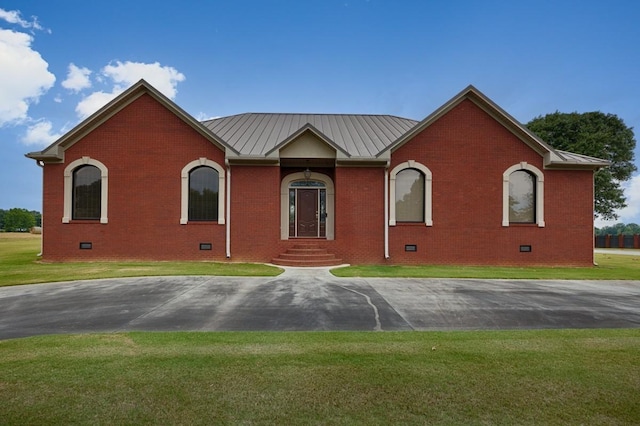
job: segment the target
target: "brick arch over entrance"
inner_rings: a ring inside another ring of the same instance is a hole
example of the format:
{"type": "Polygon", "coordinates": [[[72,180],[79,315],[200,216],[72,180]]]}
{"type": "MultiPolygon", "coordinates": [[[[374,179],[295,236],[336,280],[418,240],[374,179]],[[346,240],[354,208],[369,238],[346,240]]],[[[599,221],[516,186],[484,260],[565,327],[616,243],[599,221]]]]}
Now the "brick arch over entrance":
{"type": "MultiPolygon", "coordinates": [[[[329,176],[316,172],[312,172],[309,180],[324,182],[326,189],[326,240],[334,240],[335,236],[335,189],[333,181],[329,176]]],[[[289,186],[296,181],[305,180],[304,172],[297,172],[288,175],[283,178],[281,184],[281,240],[289,240],[289,186]]]]}

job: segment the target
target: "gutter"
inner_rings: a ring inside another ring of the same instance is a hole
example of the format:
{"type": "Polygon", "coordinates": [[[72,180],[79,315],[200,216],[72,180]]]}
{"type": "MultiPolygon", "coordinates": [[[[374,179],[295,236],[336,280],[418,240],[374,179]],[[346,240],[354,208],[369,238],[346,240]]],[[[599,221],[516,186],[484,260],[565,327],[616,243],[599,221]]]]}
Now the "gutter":
{"type": "Polygon", "coordinates": [[[388,188],[389,180],[389,170],[390,162],[388,159],[385,166],[384,175],[384,255],[385,259],[390,259],[389,248],[389,186],[388,188]]]}
{"type": "Polygon", "coordinates": [[[225,228],[226,236],[225,240],[226,248],[226,258],[229,259],[231,258],[231,244],[230,237],[231,233],[230,226],[230,222],[231,213],[230,215],[231,187],[231,167],[227,158],[225,161],[227,167],[226,186],[226,221],[225,228]]]}
{"type": "MultiPolygon", "coordinates": [[[[42,257],[43,253],[44,227],[44,194],[42,194],[41,203],[41,236],[40,253],[37,254],[38,257],[42,257]]],[[[42,191],[44,191],[44,162],[40,160],[36,160],[36,164],[42,169],[42,191]]]]}

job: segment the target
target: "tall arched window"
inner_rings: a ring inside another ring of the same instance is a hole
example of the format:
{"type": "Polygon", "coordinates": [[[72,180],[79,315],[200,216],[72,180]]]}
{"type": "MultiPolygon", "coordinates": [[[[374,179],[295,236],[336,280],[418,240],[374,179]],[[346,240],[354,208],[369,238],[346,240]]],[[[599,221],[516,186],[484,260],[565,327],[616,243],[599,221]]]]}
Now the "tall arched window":
{"type": "Polygon", "coordinates": [[[509,223],[536,223],[536,183],[535,185],[536,178],[533,174],[525,170],[518,170],[511,173],[509,179],[509,223]]]}
{"type": "Polygon", "coordinates": [[[101,216],[101,195],[102,191],[101,184],[101,173],[97,166],[90,165],[84,165],[74,169],[72,179],[73,183],[72,204],[72,219],[77,220],[99,220],[101,216]]]}
{"type": "Polygon", "coordinates": [[[397,173],[395,183],[396,222],[424,222],[425,181],[424,174],[416,169],[408,168],[397,173]]]}
{"type": "Polygon", "coordinates": [[[433,226],[432,213],[432,174],[429,168],[413,160],[409,160],[398,165],[392,169],[389,175],[389,226],[395,226],[397,222],[422,222],[427,226],[433,226]]]}
{"type": "Polygon", "coordinates": [[[63,212],[62,223],[69,223],[73,220],[98,220],[103,224],[108,224],[108,168],[101,162],[86,156],[69,163],[65,168],[64,173],[63,212]]]}
{"type": "Polygon", "coordinates": [[[189,195],[188,220],[193,221],[214,221],[218,220],[219,177],[217,171],[210,167],[206,166],[201,166],[193,169],[189,172],[189,195]]]}
{"type": "Polygon", "coordinates": [[[181,171],[181,210],[180,223],[185,225],[190,221],[215,221],[219,224],[225,224],[225,171],[218,163],[203,157],[188,163],[181,171]]]}
{"type": "Polygon", "coordinates": [[[507,227],[511,224],[533,224],[543,227],[545,226],[544,217],[544,176],[541,170],[534,166],[525,162],[522,162],[507,169],[503,174],[503,214],[502,225],[507,227]]]}

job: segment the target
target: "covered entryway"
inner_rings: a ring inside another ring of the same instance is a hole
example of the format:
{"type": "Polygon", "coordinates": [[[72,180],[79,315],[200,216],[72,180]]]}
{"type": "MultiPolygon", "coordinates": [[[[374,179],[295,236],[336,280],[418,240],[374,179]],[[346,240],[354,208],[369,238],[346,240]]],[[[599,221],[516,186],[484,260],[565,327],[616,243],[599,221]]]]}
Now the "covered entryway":
{"type": "Polygon", "coordinates": [[[295,172],[284,177],[281,183],[281,239],[286,240],[302,238],[312,238],[334,240],[334,200],[335,196],[333,180],[327,175],[316,172],[310,172],[306,174],[302,172],[295,172]]]}
{"type": "Polygon", "coordinates": [[[324,182],[314,181],[296,181],[291,183],[289,190],[289,238],[326,238],[326,190],[324,182]]]}

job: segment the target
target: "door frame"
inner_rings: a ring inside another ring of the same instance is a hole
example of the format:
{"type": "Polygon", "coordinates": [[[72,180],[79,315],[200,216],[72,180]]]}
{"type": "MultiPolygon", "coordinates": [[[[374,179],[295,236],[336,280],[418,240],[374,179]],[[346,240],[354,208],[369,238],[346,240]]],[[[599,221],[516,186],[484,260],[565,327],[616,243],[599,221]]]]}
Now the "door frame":
{"type": "MultiPolygon", "coordinates": [[[[295,210],[293,224],[293,236],[291,218],[290,216],[289,238],[326,238],[326,227],[322,217],[322,200],[324,197],[324,209],[326,210],[326,187],[298,186],[290,186],[290,201],[289,208],[292,209],[291,198],[291,193],[293,190],[294,198],[293,206],[295,210]],[[313,225],[313,235],[301,235],[301,225],[306,222],[301,219],[304,217],[312,220],[308,223],[313,225]],[[304,195],[306,192],[310,197],[304,195]],[[325,196],[321,197],[324,192],[325,196]]],[[[298,183],[294,181],[292,184],[298,183]]]]}
{"type": "MultiPolygon", "coordinates": [[[[322,173],[312,172],[308,179],[321,182],[325,184],[326,194],[326,240],[334,240],[335,236],[335,189],[333,180],[328,176],[322,173]]],[[[281,240],[289,240],[289,187],[293,181],[304,181],[305,177],[303,172],[296,172],[288,175],[283,178],[281,182],[281,240]]]]}

